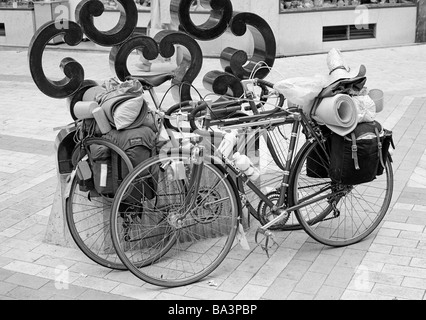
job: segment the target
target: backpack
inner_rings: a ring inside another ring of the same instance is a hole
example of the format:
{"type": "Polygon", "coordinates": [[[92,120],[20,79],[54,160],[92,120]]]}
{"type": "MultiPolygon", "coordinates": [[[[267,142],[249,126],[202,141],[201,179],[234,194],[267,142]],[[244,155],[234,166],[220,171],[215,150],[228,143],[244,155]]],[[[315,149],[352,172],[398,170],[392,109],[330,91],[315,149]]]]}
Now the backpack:
{"type": "Polygon", "coordinates": [[[330,155],[330,161],[329,176],[332,181],[338,183],[345,185],[357,185],[370,182],[376,179],[377,176],[383,174],[390,144],[392,143],[392,132],[384,130],[378,122],[374,121],[358,124],[355,130],[348,135],[343,137],[336,134],[332,134],[329,139],[330,155]]]}

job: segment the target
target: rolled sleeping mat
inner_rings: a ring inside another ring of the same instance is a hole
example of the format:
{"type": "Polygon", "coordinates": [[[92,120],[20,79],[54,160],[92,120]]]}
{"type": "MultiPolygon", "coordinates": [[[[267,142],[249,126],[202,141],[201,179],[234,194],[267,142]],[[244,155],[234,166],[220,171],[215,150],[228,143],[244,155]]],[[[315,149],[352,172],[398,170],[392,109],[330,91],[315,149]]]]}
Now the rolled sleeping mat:
{"type": "Polygon", "coordinates": [[[92,112],[98,107],[99,107],[98,103],[94,101],[82,101],[75,103],[73,111],[76,118],[80,120],[93,118],[94,117],[92,112]]]}
{"type": "Polygon", "coordinates": [[[318,122],[327,126],[331,130],[337,134],[344,136],[352,132],[356,127],[358,123],[358,111],[355,103],[349,95],[339,94],[328,98],[324,98],[318,107],[313,117],[318,122]]]}

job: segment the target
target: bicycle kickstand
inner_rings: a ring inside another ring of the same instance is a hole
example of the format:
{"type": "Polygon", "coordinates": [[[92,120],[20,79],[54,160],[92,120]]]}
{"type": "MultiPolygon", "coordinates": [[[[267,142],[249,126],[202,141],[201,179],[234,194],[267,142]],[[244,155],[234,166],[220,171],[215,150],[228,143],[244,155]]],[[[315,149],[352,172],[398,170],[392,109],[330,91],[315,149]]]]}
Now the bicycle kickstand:
{"type": "Polygon", "coordinates": [[[257,245],[258,245],[265,251],[268,258],[269,259],[270,258],[269,253],[269,249],[276,245],[278,246],[278,244],[274,239],[274,234],[270,231],[261,227],[259,227],[256,232],[255,237],[255,241],[257,245]],[[258,242],[258,235],[261,234],[265,236],[264,241],[265,239],[264,245],[258,242]],[[271,246],[269,246],[269,240],[273,241],[271,246]]]}

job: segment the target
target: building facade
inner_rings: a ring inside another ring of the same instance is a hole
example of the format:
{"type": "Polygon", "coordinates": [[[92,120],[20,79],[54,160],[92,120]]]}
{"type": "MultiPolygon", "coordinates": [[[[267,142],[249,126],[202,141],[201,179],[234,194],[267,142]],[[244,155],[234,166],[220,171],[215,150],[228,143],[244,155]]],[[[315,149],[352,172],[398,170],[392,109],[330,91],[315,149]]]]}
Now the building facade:
{"type": "MultiPolygon", "coordinates": [[[[292,1],[282,0],[232,0],[234,11],[253,12],[265,19],[274,32],[277,44],[277,57],[286,56],[328,52],[333,47],[349,50],[405,45],[426,41],[426,0],[296,0],[292,1]]],[[[29,1],[25,0],[0,0],[0,45],[15,46],[28,46],[35,31],[45,22],[58,18],[65,18],[75,21],[75,9],[80,0],[29,1]]],[[[223,49],[229,46],[235,46],[250,53],[253,47],[251,33],[239,37],[227,32],[213,41],[199,42],[205,55],[215,57],[220,55],[223,49]]],[[[94,17],[95,25],[101,30],[108,30],[114,27],[120,17],[115,0],[104,0],[105,12],[99,17],[94,17]]],[[[138,27],[142,30],[146,29],[150,20],[150,12],[149,1],[138,0],[138,27]]],[[[207,20],[209,11],[198,5],[193,5],[191,13],[191,18],[195,24],[200,24],[207,20]]],[[[52,44],[60,43],[60,39],[53,39],[52,44]]]]}

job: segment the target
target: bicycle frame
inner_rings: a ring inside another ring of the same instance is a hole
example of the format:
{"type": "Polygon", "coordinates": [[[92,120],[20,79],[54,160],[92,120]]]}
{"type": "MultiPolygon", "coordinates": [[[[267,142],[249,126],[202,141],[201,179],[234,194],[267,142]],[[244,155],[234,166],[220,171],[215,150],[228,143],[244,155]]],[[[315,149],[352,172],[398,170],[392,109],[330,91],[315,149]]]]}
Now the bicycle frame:
{"type": "MultiPolygon", "coordinates": [[[[318,141],[323,151],[326,151],[323,141],[323,138],[314,127],[302,110],[293,108],[294,109],[260,113],[255,111],[253,116],[246,116],[234,119],[211,120],[207,111],[207,128],[215,126],[222,127],[228,129],[240,129],[249,128],[254,126],[259,128],[279,124],[292,124],[292,129],[288,152],[282,179],[279,198],[276,204],[264,193],[240,170],[228,159],[224,157],[220,159],[224,166],[226,171],[229,170],[254,192],[273,212],[278,213],[278,216],[266,224],[259,228],[258,232],[262,233],[266,233],[268,229],[287,217],[290,213],[339,193],[340,191],[324,196],[310,196],[310,199],[301,199],[300,204],[290,208],[285,208],[287,205],[286,200],[290,185],[290,172],[292,168],[293,161],[297,153],[298,142],[302,128],[307,132],[309,138],[318,141]],[[270,119],[263,119],[270,116],[270,119]]],[[[191,159],[197,158],[194,168],[193,175],[188,183],[188,193],[197,194],[199,190],[201,175],[203,171],[204,158],[205,156],[204,147],[199,146],[197,142],[194,147],[201,151],[191,151],[191,159]]],[[[248,88],[249,83],[256,84],[256,79],[242,81],[246,97],[253,98],[254,95],[248,88]]],[[[173,134],[168,128],[167,130],[172,142],[172,149],[181,152],[178,142],[174,139],[173,134]]],[[[149,92],[158,110],[160,109],[159,101],[155,92],[155,88],[150,88],[149,92]]],[[[185,205],[189,212],[195,204],[195,199],[189,198],[185,205]]],[[[254,101],[249,101],[250,108],[255,109],[254,101]]],[[[320,190],[319,194],[326,190],[320,190]]]]}
{"type": "MultiPolygon", "coordinates": [[[[317,194],[305,199],[301,199],[299,204],[290,208],[286,208],[287,195],[290,185],[290,171],[292,168],[293,162],[297,154],[297,149],[302,127],[308,134],[309,141],[318,141],[321,147],[325,152],[324,139],[310,122],[302,110],[293,110],[288,118],[284,120],[278,116],[267,120],[255,122],[255,126],[261,127],[279,123],[282,124],[292,124],[292,128],[290,142],[280,190],[280,196],[276,204],[268,198],[266,194],[259,189],[241,170],[236,167],[232,161],[222,156],[220,160],[225,168],[225,172],[229,171],[237,177],[241,179],[272,211],[278,213],[278,216],[258,229],[258,232],[265,234],[269,228],[276,224],[288,216],[290,212],[293,212],[327,198],[339,195],[343,191],[339,190],[328,194],[324,196],[319,195],[330,188],[322,189],[317,194]]],[[[227,129],[240,129],[253,127],[253,123],[251,122],[256,115],[227,120],[210,121],[210,125],[222,125],[227,129]]],[[[189,189],[196,194],[198,191],[199,181],[201,177],[202,168],[204,161],[199,161],[195,166],[194,175],[189,183],[189,189]]],[[[199,154],[196,158],[203,158],[204,154],[199,154]]],[[[253,134],[260,134],[256,130],[253,134]]],[[[203,149],[196,144],[196,148],[203,149]]],[[[195,202],[191,201],[192,205],[195,202]]]]}

